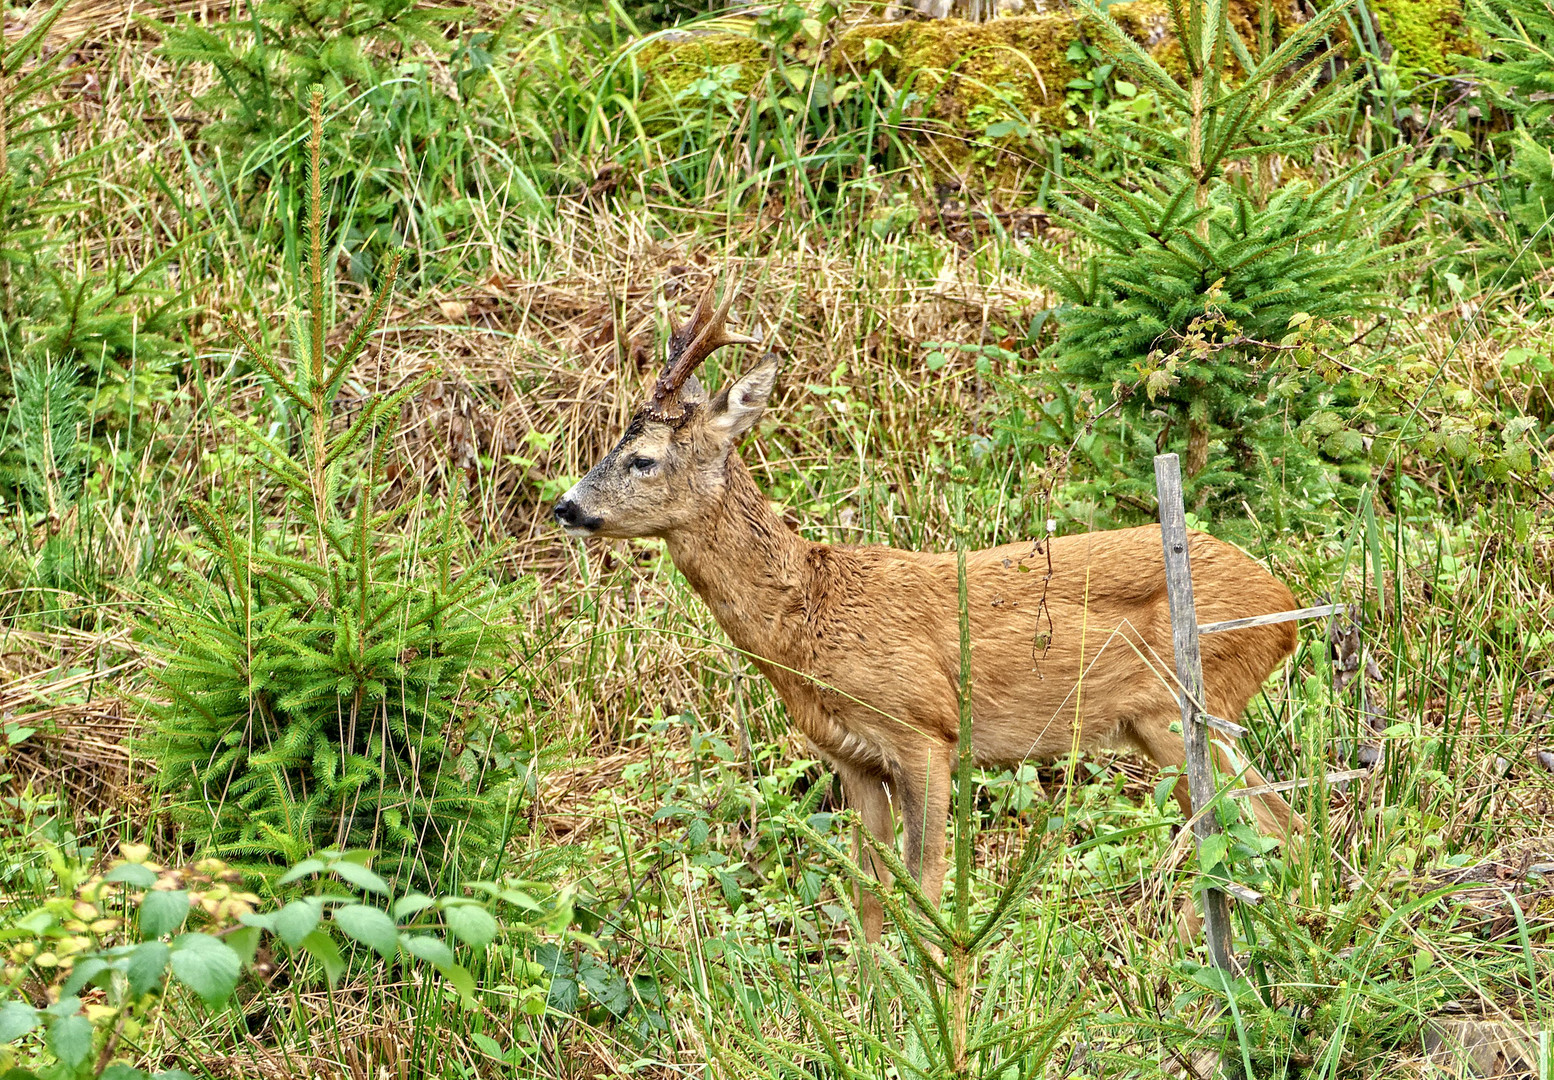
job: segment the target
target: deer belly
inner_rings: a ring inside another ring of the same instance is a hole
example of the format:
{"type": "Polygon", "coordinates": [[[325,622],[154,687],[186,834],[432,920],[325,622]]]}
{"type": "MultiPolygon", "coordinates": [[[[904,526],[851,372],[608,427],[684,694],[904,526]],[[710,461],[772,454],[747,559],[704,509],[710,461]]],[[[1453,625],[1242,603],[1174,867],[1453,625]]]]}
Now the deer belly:
{"type": "MultiPolygon", "coordinates": [[[[1049,722],[1030,724],[990,723],[973,724],[973,748],[975,761],[981,767],[993,768],[1013,766],[1027,760],[1050,761],[1065,755],[1075,745],[1069,724],[1060,719],[1049,722]]],[[[1078,745],[1083,747],[1087,744],[1082,740],[1078,745]]]]}
{"type": "Polygon", "coordinates": [[[973,721],[973,746],[975,761],[981,767],[1010,767],[1029,760],[1052,761],[1076,750],[1093,750],[1110,747],[1116,742],[1121,725],[1114,717],[1087,716],[1077,723],[1073,708],[1056,711],[1027,709],[1022,711],[998,712],[990,716],[984,713],[973,721]]]}

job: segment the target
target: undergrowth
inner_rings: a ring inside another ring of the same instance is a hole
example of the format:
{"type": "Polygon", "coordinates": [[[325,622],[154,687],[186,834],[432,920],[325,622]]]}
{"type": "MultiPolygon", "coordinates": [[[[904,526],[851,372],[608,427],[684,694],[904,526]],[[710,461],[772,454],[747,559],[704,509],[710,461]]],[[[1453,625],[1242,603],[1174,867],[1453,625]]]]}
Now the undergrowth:
{"type": "MultiPolygon", "coordinates": [[[[1208,1076],[1358,1077],[1446,1068],[1458,1041],[1498,1038],[1527,1073],[1549,1075],[1554,766],[1554,338],[1547,321],[1547,214],[1537,217],[1544,8],[1491,0],[1468,11],[1486,36],[1481,58],[1449,78],[1400,71],[1364,11],[1326,7],[1309,32],[1198,10],[1162,71],[1096,20],[1063,47],[1078,77],[1033,115],[1012,86],[990,86],[979,110],[935,109],[960,67],[903,72],[885,31],[852,57],[838,43],[877,11],[821,4],[705,14],[667,3],[530,4],[508,13],[358,0],[202,11],[123,32],[64,6],[7,12],[0,218],[0,779],[0,919],[8,934],[65,939],[76,888],[120,859],[179,867],[216,854],[250,879],[261,917],[289,867],[320,849],[372,849],[386,890],[441,896],[515,871],[540,883],[494,897],[502,932],[457,957],[469,985],[426,977],[399,939],[338,969],[315,951],[256,953],[233,987],[242,1007],[207,1014],[187,981],[131,1001],[114,975],[55,1002],[59,954],[38,948],[7,968],[0,1025],[37,1069],[128,1067],[321,1075],[1208,1076]],[[1253,706],[1243,747],[1307,817],[1307,838],[1275,849],[1237,822],[1211,866],[1262,897],[1234,908],[1240,971],[1221,974],[1178,920],[1204,879],[1182,840],[1170,787],[1124,754],[961,773],[956,872],[942,912],[898,884],[883,946],[854,943],[855,867],[832,779],[654,542],[568,545],[552,527],[548,506],[614,443],[659,361],[654,338],[709,272],[736,280],[741,319],[786,356],[777,402],[746,452],[762,488],[809,539],[944,550],[1156,519],[1146,464],[1158,446],[1186,449],[1201,481],[1190,524],[1233,537],[1310,603],[1346,602],[1350,621],[1303,623],[1296,656],[1253,706]],[[43,1029],[111,1007],[141,1025],[129,1041],[48,1045],[43,1029]],[[684,41],[735,43],[697,61],[684,41]]],[[[388,914],[408,936],[427,916],[413,904],[388,914]]]]}

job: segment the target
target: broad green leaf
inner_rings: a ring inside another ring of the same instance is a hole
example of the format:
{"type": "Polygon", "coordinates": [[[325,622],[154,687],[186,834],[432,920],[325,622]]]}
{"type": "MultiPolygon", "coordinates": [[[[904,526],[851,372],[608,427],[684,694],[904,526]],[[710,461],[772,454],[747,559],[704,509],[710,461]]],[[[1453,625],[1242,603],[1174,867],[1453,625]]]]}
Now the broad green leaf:
{"type": "Polygon", "coordinates": [[[370,906],[357,904],[341,907],[334,912],[334,921],[348,936],[372,948],[386,959],[392,959],[397,953],[399,936],[396,924],[384,911],[370,906]]]}
{"type": "Polygon", "coordinates": [[[540,905],[527,892],[514,888],[504,888],[497,893],[497,898],[507,903],[532,911],[540,911],[540,905]]]}
{"type": "Polygon", "coordinates": [[[344,960],[339,948],[326,931],[316,930],[304,938],[300,944],[306,953],[315,959],[323,968],[327,979],[333,986],[345,969],[344,960]]]}
{"type": "Polygon", "coordinates": [[[143,888],[150,888],[155,885],[158,879],[157,874],[144,865],[135,863],[124,863],[109,871],[105,876],[104,880],[108,882],[124,883],[143,888]]]}
{"type": "Polygon", "coordinates": [[[261,938],[261,930],[256,927],[243,927],[229,931],[223,939],[238,956],[242,966],[247,967],[252,964],[261,938]]]}
{"type": "Polygon", "coordinates": [[[49,1026],[45,1039],[49,1051],[72,1073],[84,1063],[92,1048],[93,1030],[91,1022],[84,1015],[76,1015],[57,1020],[49,1026]]]}
{"type": "Polygon", "coordinates": [[[171,961],[172,974],[210,1005],[219,1004],[231,995],[236,986],[241,969],[240,958],[227,944],[207,934],[188,933],[179,936],[173,943],[171,961]]]}
{"type": "Polygon", "coordinates": [[[330,869],[347,882],[365,890],[387,896],[391,894],[391,889],[383,878],[368,868],[353,862],[342,861],[333,865],[330,869]]]}
{"type": "Polygon", "coordinates": [[[401,898],[393,903],[392,909],[393,917],[397,920],[402,920],[427,908],[435,905],[436,901],[432,898],[420,893],[412,893],[401,898]]]}
{"type": "Polygon", "coordinates": [[[714,871],[726,901],[732,909],[738,910],[742,902],[742,896],[738,880],[734,874],[719,869],[714,871]]]}
{"type": "Polygon", "coordinates": [[[461,903],[444,908],[444,918],[451,933],[461,941],[476,948],[482,948],[495,939],[498,931],[497,920],[483,907],[474,903],[461,903]]]}
{"type": "Polygon", "coordinates": [[[404,948],[412,955],[437,966],[453,965],[456,961],[450,946],[440,939],[426,935],[406,935],[402,941],[404,948]]]}
{"type": "Polygon", "coordinates": [[[0,1006],[0,1045],[11,1042],[35,1028],[39,1021],[38,1010],[21,1002],[12,1001],[0,1006]]]}
{"type": "Polygon", "coordinates": [[[471,1008],[475,1007],[477,1003],[474,997],[474,980],[469,971],[457,963],[438,967],[439,971],[458,992],[464,1007],[471,1008]]]}
{"type": "Polygon", "coordinates": [[[326,865],[321,859],[311,858],[298,863],[279,879],[277,885],[285,885],[304,877],[326,870],[326,865]]]}
{"type": "Polygon", "coordinates": [[[551,943],[545,943],[536,948],[534,954],[534,960],[546,974],[554,975],[563,972],[571,972],[571,966],[566,960],[559,947],[551,943]]]}
{"type": "Polygon", "coordinates": [[[146,939],[160,938],[179,929],[187,917],[190,909],[190,900],[187,891],[152,890],[147,892],[140,908],[139,920],[142,937],[146,939]]]}
{"type": "Polygon", "coordinates": [[[1238,1000],[1258,1000],[1258,991],[1244,977],[1232,978],[1225,972],[1210,965],[1201,965],[1188,973],[1192,981],[1209,989],[1223,994],[1227,992],[1238,1000]]]}
{"type": "Polygon", "coordinates": [[[100,1080],[148,1080],[150,1075],[143,1070],[124,1063],[113,1063],[101,1075],[100,1080]]]}
{"type": "Polygon", "coordinates": [[[21,918],[15,921],[14,926],[19,929],[35,934],[43,934],[53,927],[58,921],[54,914],[43,908],[33,910],[21,918]]]}
{"type": "Polygon", "coordinates": [[[865,59],[867,64],[873,64],[883,55],[887,53],[893,57],[900,57],[900,51],[893,45],[881,39],[871,38],[865,42],[865,59]]]}
{"type": "Polygon", "coordinates": [[[294,948],[301,944],[317,927],[322,915],[322,901],[317,898],[306,898],[293,901],[285,905],[273,918],[275,932],[288,947],[294,948]]]}
{"type": "Polygon", "coordinates": [[[79,997],[72,995],[64,995],[57,1001],[40,1011],[50,1017],[61,1018],[66,1018],[74,1015],[81,1010],[82,1002],[79,997]]]}
{"type": "Polygon", "coordinates": [[[121,964],[128,980],[131,997],[137,998],[155,989],[161,982],[165,975],[171,951],[168,945],[159,941],[147,941],[138,945],[121,964]]]}
{"type": "Polygon", "coordinates": [[[104,972],[113,970],[110,963],[100,956],[92,956],[79,961],[74,967],[69,978],[60,989],[63,994],[75,994],[104,972]]]}
{"type": "Polygon", "coordinates": [[[1215,833],[1202,839],[1199,844],[1199,857],[1201,866],[1206,870],[1221,865],[1225,861],[1229,848],[1229,839],[1224,833],[1215,833]]]}
{"type": "Polygon", "coordinates": [[[558,1011],[566,1013],[574,1013],[579,1003],[579,984],[571,978],[562,976],[552,977],[547,997],[547,1004],[558,1011]]]}
{"type": "Polygon", "coordinates": [[[633,1001],[629,986],[621,976],[607,965],[589,956],[579,966],[579,976],[593,998],[617,1016],[622,1016],[629,1011],[633,1001]]]}

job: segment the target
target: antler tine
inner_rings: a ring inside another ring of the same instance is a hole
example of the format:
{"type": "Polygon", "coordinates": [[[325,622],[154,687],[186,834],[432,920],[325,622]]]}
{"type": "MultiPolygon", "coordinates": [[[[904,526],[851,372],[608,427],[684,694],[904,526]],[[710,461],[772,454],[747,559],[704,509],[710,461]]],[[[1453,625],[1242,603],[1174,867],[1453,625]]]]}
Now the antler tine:
{"type": "Polygon", "coordinates": [[[723,346],[733,344],[757,344],[759,339],[727,332],[725,322],[734,298],[734,288],[728,289],[721,304],[714,310],[715,283],[709,283],[689,318],[670,335],[668,363],[655,385],[647,411],[657,419],[670,420],[684,418],[684,408],[670,412],[678,403],[678,394],[686,379],[707,356],[723,346]]]}
{"type": "Polygon", "coordinates": [[[665,374],[669,373],[670,368],[685,352],[696,336],[714,316],[713,306],[715,299],[715,283],[710,281],[698,298],[697,302],[691,313],[684,322],[672,330],[668,346],[668,359],[665,369],[665,374]]]}

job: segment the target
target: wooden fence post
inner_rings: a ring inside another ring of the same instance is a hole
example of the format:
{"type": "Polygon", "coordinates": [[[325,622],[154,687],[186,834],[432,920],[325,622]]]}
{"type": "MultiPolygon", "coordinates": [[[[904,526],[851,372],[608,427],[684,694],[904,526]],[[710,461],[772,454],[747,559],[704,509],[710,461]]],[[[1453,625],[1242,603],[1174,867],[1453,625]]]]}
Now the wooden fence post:
{"type": "MultiPolygon", "coordinates": [[[[1180,694],[1187,776],[1194,814],[1194,830],[1199,848],[1207,837],[1222,832],[1216,815],[1205,810],[1216,796],[1216,785],[1206,726],[1200,719],[1199,703],[1205,704],[1198,626],[1194,603],[1179,457],[1173,453],[1154,458],[1177,677],[1185,692],[1180,694]]],[[[1209,955],[1215,966],[1233,974],[1232,937],[1228,894],[1220,888],[1210,887],[1204,893],[1204,922],[1209,955]]]]}

